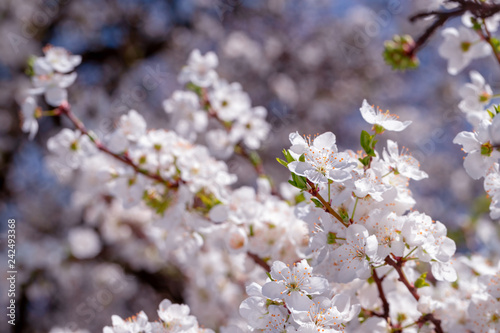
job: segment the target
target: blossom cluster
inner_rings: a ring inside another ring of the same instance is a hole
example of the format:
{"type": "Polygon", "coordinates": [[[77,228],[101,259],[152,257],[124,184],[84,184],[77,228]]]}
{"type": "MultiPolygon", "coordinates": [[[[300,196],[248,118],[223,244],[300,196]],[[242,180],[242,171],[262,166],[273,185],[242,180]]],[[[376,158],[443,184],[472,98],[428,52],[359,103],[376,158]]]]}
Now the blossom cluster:
{"type": "Polygon", "coordinates": [[[489,195],[492,201],[490,207],[490,215],[492,219],[500,219],[500,174],[499,169],[500,153],[500,111],[497,106],[493,105],[489,107],[494,96],[491,88],[486,82],[482,75],[476,71],[470,71],[471,83],[466,83],[462,88],[460,92],[462,99],[459,105],[460,110],[465,114],[466,118],[473,127],[473,131],[463,131],[457,134],[453,142],[462,146],[462,150],[467,154],[464,158],[464,167],[470,177],[474,179],[479,179],[484,178],[484,189],[489,195]]]}
{"type": "MultiPolygon", "coordinates": [[[[80,260],[94,258],[113,245],[130,267],[156,272],[167,265],[174,265],[187,277],[185,299],[189,305],[178,305],[164,299],[158,311],[160,321],[150,322],[144,311],[126,321],[115,315],[103,332],[212,332],[199,326],[198,322],[225,332],[257,331],[276,332],[380,332],[403,331],[492,332],[498,329],[498,298],[499,268],[489,263],[455,256],[456,246],[443,223],[413,209],[416,203],[409,188],[410,180],[419,181],[428,177],[415,157],[393,140],[387,140],[382,150],[379,143],[385,131],[403,132],[412,121],[401,121],[398,116],[363,101],[359,112],[370,127],[360,133],[360,151],[338,149],[336,134],[328,132],[312,137],[293,133],[289,135],[291,146],[278,161],[291,175],[291,179],[277,190],[263,172],[255,152],[267,138],[270,128],[264,108],[251,106],[251,100],[238,83],[227,83],[217,74],[218,57],[213,53],[192,52],[178,79],[185,89],[176,91],[162,104],[173,130],[150,129],[140,112],[132,110],[120,117],[114,130],[100,138],[78,119],[68,100],[65,81],[80,59],[59,48],[50,48],[33,63],[33,84],[40,89],[40,80],[57,80],[58,84],[44,85],[45,102],[57,108],[45,112],[31,96],[25,101],[23,130],[35,135],[39,116],[65,116],[76,129],[65,128],[46,142],[50,154],[46,161],[74,190],[71,203],[84,211],[84,224],[72,229],[68,235],[69,256],[80,260]],[[237,178],[223,160],[235,153],[249,159],[259,175],[254,186],[236,186],[237,178]],[[197,309],[211,308],[210,315],[197,309]],[[201,313],[197,320],[190,312],[201,313]]],[[[485,188],[492,197],[491,216],[500,216],[499,130],[500,120],[497,110],[484,110],[493,93],[478,73],[472,73],[473,84],[464,87],[461,107],[475,127],[475,132],[461,132],[455,139],[468,154],[464,162],[467,172],[474,178],[485,177],[485,188]]]]}

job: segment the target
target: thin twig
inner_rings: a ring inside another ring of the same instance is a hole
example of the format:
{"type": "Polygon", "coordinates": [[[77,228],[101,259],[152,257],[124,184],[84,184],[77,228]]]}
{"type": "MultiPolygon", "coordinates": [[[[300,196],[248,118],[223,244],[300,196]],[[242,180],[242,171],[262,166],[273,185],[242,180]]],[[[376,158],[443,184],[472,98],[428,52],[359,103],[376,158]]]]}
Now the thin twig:
{"type": "Polygon", "coordinates": [[[99,150],[114,158],[131,167],[138,173],[142,174],[147,177],[158,182],[162,183],[169,188],[177,188],[180,184],[177,182],[173,183],[157,174],[151,173],[146,170],[141,168],[136,164],[125,154],[119,154],[111,152],[105,145],[100,142],[100,140],[92,136],[88,131],[85,126],[74,114],[71,110],[71,106],[67,103],[63,103],[58,109],[62,115],[65,115],[75,126],[80,132],[90,138],[91,140],[99,150]]]}
{"type": "Polygon", "coordinates": [[[310,187],[310,188],[309,192],[321,202],[326,211],[332,215],[339,221],[347,228],[349,224],[343,220],[341,216],[331,207],[330,203],[326,202],[326,200],[321,196],[317,187],[316,187],[314,183],[307,179],[307,183],[310,187]]]}
{"type": "Polygon", "coordinates": [[[450,11],[430,11],[418,13],[409,18],[410,22],[414,22],[421,19],[433,17],[437,18],[434,21],[415,42],[414,46],[409,50],[408,55],[411,56],[415,55],[420,48],[422,48],[439,27],[443,26],[448,20],[462,15],[469,11],[475,18],[485,19],[494,15],[500,11],[500,4],[492,4],[483,2],[479,3],[467,0],[452,0],[460,6],[450,11]]]}
{"type": "Polygon", "coordinates": [[[383,306],[383,317],[387,320],[385,321],[389,321],[389,313],[390,311],[389,304],[385,295],[382,284],[383,279],[379,278],[377,273],[375,269],[373,269],[373,274],[372,274],[374,281],[376,284],[379,294],[379,296],[382,302],[383,306]]]}
{"type": "MultiPolygon", "coordinates": [[[[385,260],[386,263],[395,268],[399,276],[399,280],[404,284],[417,302],[420,298],[420,294],[419,296],[417,289],[414,285],[409,282],[402,268],[404,261],[400,260],[396,261],[389,256],[387,256],[385,260]]],[[[433,314],[430,313],[423,316],[419,319],[419,323],[422,324],[426,322],[426,321],[430,321],[434,324],[436,333],[443,333],[441,326],[441,322],[439,319],[435,318],[433,314]]]]}
{"type": "Polygon", "coordinates": [[[247,252],[247,255],[254,260],[254,262],[263,268],[266,272],[270,272],[271,269],[268,263],[261,258],[255,254],[250,252],[247,252]]]}

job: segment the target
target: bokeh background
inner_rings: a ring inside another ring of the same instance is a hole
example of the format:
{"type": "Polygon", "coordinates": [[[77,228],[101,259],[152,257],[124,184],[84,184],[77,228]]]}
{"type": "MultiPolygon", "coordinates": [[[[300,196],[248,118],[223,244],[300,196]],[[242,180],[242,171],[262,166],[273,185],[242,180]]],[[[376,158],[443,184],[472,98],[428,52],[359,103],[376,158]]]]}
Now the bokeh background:
{"type": "MultiPolygon", "coordinates": [[[[416,208],[447,224],[462,252],[484,250],[490,230],[479,237],[471,237],[471,213],[475,224],[480,223],[481,200],[474,199],[484,195],[481,183],[471,180],[463,170],[461,147],[451,144],[455,134],[469,128],[458,108],[460,86],[469,79],[466,71],[453,78],[446,71],[446,63],[436,52],[442,37],[436,35],[419,55],[421,66],[416,71],[394,72],[382,60],[383,42],[397,33],[420,34],[430,22],[409,23],[407,19],[412,13],[431,8],[433,1],[368,0],[364,1],[282,0],[0,0],[0,231],[5,236],[7,218],[17,219],[17,261],[20,272],[17,291],[18,319],[14,332],[46,332],[53,326],[73,322],[95,333],[109,323],[111,314],[131,315],[142,309],[153,315],[159,301],[166,297],[178,302],[184,301],[183,277],[173,272],[174,266],[161,271],[130,266],[113,257],[111,250],[103,252],[92,264],[60,261],[67,249],[67,231],[82,220],[82,212],[71,205],[72,187],[59,181],[65,176],[48,169],[43,156],[47,154],[46,143],[66,123],[57,118],[41,118],[39,135],[31,142],[20,129],[18,98],[30,83],[24,72],[29,55],[40,55],[45,44],[62,46],[84,58],[77,70],[78,77],[69,94],[73,111],[100,136],[110,132],[120,115],[131,109],[139,110],[152,128],[169,127],[169,119],[162,107],[162,101],[180,86],[175,79],[191,50],[215,51],[220,59],[219,72],[226,80],[240,82],[254,104],[266,107],[273,131],[260,152],[267,172],[278,182],[286,181],[289,173],[274,160],[289,146],[288,133],[297,131],[305,135],[333,131],[341,149],[359,149],[359,132],[367,128],[358,111],[363,99],[414,122],[404,133],[385,134],[410,150],[430,177],[411,186],[418,203],[416,208]],[[105,306],[94,300],[104,294],[112,296],[105,306]]],[[[469,66],[480,71],[496,92],[500,90],[497,67],[491,58],[469,66]]],[[[240,184],[256,185],[254,170],[236,157],[230,164],[232,172],[238,174],[240,184]]],[[[6,254],[2,251],[1,265],[5,265],[6,254]]],[[[3,287],[1,301],[7,300],[3,287]]],[[[2,266],[2,285],[6,269],[2,266]]],[[[5,252],[5,237],[0,242],[5,252]]]]}

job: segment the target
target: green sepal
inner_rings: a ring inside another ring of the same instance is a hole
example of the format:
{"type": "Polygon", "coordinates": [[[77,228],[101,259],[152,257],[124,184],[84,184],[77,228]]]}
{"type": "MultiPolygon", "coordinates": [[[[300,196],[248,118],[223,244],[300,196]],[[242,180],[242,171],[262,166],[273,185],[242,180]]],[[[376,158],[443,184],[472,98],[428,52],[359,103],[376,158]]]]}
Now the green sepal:
{"type": "Polygon", "coordinates": [[[336,244],[337,234],[333,232],[329,232],[327,235],[327,244],[336,244]]]}
{"type": "Polygon", "coordinates": [[[298,193],[300,194],[296,195],[294,199],[295,199],[295,204],[297,204],[301,202],[305,201],[305,197],[303,193],[298,193]]]}
{"type": "Polygon", "coordinates": [[[283,154],[286,159],[288,163],[295,161],[295,160],[292,156],[288,150],[284,149],[283,150],[283,154]]]}
{"type": "Polygon", "coordinates": [[[420,288],[424,287],[429,286],[431,285],[425,281],[427,273],[428,272],[424,272],[415,282],[414,286],[416,287],[414,288],[420,288]]]}
{"type": "Polygon", "coordinates": [[[284,166],[287,167],[288,167],[288,162],[285,161],[280,159],[281,158],[276,158],[276,159],[278,162],[279,163],[284,166]]]}

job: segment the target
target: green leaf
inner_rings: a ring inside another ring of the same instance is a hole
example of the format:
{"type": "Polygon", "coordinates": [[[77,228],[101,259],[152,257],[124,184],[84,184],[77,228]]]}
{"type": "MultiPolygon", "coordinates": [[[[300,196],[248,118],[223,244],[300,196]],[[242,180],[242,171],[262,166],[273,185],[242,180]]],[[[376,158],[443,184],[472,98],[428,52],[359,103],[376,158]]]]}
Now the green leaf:
{"type": "Polygon", "coordinates": [[[372,147],[372,141],[374,137],[375,136],[370,135],[367,131],[363,130],[361,133],[360,142],[361,145],[364,150],[367,154],[368,155],[374,157],[376,156],[374,151],[372,147]]]}
{"type": "Polygon", "coordinates": [[[288,163],[295,161],[295,160],[291,155],[289,151],[285,149],[283,149],[283,153],[288,163]]]}
{"type": "Polygon", "coordinates": [[[324,208],[323,204],[317,199],[315,198],[311,198],[311,201],[313,201],[316,207],[320,208],[324,208]]]}
{"type": "Polygon", "coordinates": [[[416,287],[414,288],[420,288],[424,287],[429,286],[431,285],[425,281],[427,273],[428,272],[424,272],[415,282],[414,286],[416,287]]]}
{"type": "Polygon", "coordinates": [[[288,162],[284,161],[279,158],[276,158],[276,159],[278,162],[279,163],[284,166],[287,167],[288,167],[288,162]]]}
{"type": "Polygon", "coordinates": [[[295,184],[294,186],[302,190],[306,190],[307,188],[307,182],[305,177],[299,176],[291,172],[292,178],[295,184]]]}
{"type": "Polygon", "coordinates": [[[295,199],[295,204],[297,204],[301,202],[305,201],[305,197],[303,193],[299,193],[301,194],[296,195],[294,199],[295,199]]]}
{"type": "Polygon", "coordinates": [[[359,160],[364,166],[368,166],[370,162],[370,156],[366,156],[363,158],[359,158],[359,160]]]}

